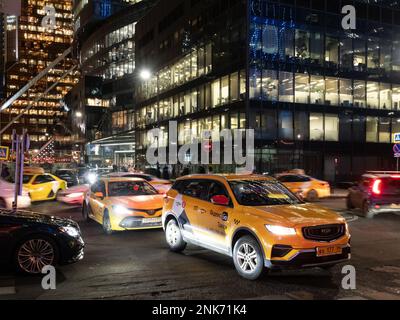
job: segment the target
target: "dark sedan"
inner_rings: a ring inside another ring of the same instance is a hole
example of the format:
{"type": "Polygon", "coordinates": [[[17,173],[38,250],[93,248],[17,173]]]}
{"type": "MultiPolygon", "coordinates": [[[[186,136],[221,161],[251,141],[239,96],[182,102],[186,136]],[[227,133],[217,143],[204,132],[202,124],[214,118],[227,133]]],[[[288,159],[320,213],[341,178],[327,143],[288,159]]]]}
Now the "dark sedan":
{"type": "Polygon", "coordinates": [[[30,212],[22,211],[14,212],[0,209],[0,264],[4,266],[12,266],[18,270],[30,274],[40,274],[44,266],[51,265],[63,265],[73,263],[83,259],[84,253],[84,244],[78,224],[71,220],[48,216],[30,212]]]}
{"type": "Polygon", "coordinates": [[[55,176],[67,182],[67,186],[70,187],[78,185],[80,181],[79,182],[78,173],[74,170],[62,169],[55,171],[55,176]]]}

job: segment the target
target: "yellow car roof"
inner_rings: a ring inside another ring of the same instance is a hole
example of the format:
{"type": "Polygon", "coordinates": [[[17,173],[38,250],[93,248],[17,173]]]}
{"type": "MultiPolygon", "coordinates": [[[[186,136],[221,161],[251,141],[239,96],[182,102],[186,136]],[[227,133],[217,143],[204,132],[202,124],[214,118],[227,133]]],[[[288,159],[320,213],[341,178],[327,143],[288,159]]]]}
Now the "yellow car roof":
{"type": "Polygon", "coordinates": [[[44,169],[39,167],[25,167],[24,170],[24,174],[28,175],[32,175],[43,174],[45,173],[44,169]]]}

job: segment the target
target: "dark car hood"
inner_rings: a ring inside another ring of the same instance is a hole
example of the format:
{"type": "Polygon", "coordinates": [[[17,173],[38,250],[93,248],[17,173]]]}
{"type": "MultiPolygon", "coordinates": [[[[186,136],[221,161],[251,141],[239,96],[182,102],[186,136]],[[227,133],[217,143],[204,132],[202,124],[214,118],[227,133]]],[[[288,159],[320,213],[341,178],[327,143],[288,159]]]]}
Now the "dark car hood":
{"type": "Polygon", "coordinates": [[[61,227],[66,226],[73,226],[78,227],[78,224],[72,220],[69,219],[52,216],[26,211],[19,211],[16,213],[6,212],[5,215],[18,219],[25,220],[28,222],[35,223],[40,223],[57,226],[61,227]]]}

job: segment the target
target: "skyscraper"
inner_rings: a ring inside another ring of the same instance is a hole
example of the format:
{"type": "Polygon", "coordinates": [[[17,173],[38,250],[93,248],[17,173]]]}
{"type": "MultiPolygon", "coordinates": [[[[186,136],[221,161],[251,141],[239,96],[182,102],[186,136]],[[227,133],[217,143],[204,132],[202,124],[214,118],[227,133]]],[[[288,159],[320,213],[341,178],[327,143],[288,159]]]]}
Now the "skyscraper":
{"type": "MultiPolygon", "coordinates": [[[[73,29],[72,0],[51,0],[47,1],[33,0],[21,0],[21,16],[7,16],[6,27],[5,95],[9,98],[25,85],[36,75],[46,68],[50,63],[71,46],[73,38],[73,29]]],[[[36,85],[20,98],[10,107],[3,111],[0,116],[1,128],[6,125],[27,107],[33,103],[34,107],[1,136],[2,144],[10,144],[12,129],[26,127],[30,135],[33,149],[39,149],[52,137],[62,145],[69,143],[63,123],[67,114],[61,108],[60,102],[77,81],[77,75],[73,74],[66,77],[52,90],[38,102],[34,101],[63,75],[65,71],[70,69],[74,62],[71,58],[67,58],[52,70],[36,85]]]]}

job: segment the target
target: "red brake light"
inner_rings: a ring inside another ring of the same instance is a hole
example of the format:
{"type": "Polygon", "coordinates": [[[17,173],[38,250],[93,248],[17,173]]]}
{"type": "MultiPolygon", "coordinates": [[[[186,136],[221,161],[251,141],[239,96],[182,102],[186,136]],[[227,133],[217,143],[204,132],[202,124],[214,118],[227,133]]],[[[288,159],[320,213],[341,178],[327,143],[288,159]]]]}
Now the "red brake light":
{"type": "Polygon", "coordinates": [[[373,184],[372,188],[372,192],[377,195],[381,194],[381,188],[382,180],[378,179],[374,181],[373,184]]]}

